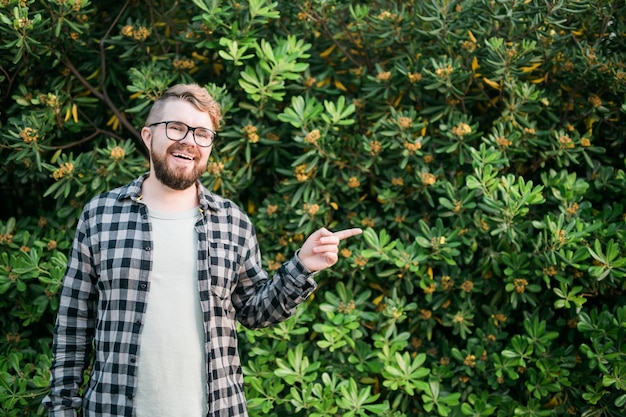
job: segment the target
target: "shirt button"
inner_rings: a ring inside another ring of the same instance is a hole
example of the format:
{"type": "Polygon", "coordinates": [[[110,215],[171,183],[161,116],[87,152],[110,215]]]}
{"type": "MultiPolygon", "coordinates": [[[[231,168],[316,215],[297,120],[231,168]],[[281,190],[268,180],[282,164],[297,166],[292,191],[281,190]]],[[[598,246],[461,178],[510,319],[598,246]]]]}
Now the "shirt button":
{"type": "Polygon", "coordinates": [[[151,250],[151,246],[150,245],[146,245],[144,248],[145,251],[149,251],[151,250]]]}
{"type": "Polygon", "coordinates": [[[141,287],[139,288],[143,290],[147,289],[147,284],[145,283],[141,283],[139,287],[141,287]]]}

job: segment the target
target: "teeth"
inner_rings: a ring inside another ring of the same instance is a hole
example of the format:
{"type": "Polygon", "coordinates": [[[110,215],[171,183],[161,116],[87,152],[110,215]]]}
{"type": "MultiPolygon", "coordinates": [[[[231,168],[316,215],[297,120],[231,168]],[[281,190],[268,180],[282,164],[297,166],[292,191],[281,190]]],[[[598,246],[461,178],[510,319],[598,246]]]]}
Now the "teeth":
{"type": "Polygon", "coordinates": [[[181,158],[188,160],[193,160],[193,158],[191,156],[183,154],[175,153],[174,152],[173,156],[181,158]]]}

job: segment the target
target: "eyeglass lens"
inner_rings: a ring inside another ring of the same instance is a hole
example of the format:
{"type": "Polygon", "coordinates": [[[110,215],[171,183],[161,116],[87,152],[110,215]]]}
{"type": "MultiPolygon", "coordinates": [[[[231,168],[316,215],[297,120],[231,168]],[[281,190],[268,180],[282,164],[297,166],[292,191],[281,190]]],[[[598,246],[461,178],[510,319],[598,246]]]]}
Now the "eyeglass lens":
{"type": "Polygon", "coordinates": [[[206,147],[210,146],[213,141],[215,133],[209,129],[200,127],[192,128],[181,122],[168,122],[166,125],[166,134],[169,139],[177,141],[182,140],[187,134],[191,130],[197,145],[206,147]]]}

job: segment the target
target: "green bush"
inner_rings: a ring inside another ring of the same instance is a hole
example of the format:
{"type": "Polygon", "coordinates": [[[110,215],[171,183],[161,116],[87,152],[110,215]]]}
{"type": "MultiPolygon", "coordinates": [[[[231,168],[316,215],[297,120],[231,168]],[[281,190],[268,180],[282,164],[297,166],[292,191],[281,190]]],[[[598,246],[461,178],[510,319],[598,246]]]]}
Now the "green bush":
{"type": "Polygon", "coordinates": [[[626,402],[626,181],[624,147],[626,127],[626,6],[623,1],[585,0],[346,2],[331,0],[296,0],[292,2],[194,0],[185,4],[175,1],[0,0],[0,139],[2,216],[0,220],[0,403],[5,416],[43,415],[40,402],[47,389],[51,338],[58,293],[77,216],[85,201],[96,193],[123,183],[148,169],[138,133],[151,102],[173,82],[196,82],[206,86],[224,107],[225,121],[204,181],[213,190],[242,204],[257,226],[267,268],[274,270],[299,247],[305,235],[319,227],[364,227],[364,235],[345,244],[334,270],[317,275],[321,287],[291,320],[269,329],[240,331],[250,415],[369,416],[621,416],[626,402]]]}

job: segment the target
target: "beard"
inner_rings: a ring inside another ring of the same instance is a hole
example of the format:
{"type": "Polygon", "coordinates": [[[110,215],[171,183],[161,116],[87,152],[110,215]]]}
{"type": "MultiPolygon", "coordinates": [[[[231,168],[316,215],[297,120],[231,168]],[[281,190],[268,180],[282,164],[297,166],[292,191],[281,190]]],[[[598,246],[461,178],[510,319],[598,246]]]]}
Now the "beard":
{"type": "Polygon", "coordinates": [[[150,155],[156,178],[164,185],[175,190],[184,190],[190,187],[196,183],[205,171],[206,167],[201,166],[196,162],[200,159],[200,155],[194,150],[174,142],[163,155],[159,155],[154,152],[152,146],[150,150],[150,155]],[[192,171],[188,173],[185,167],[173,168],[167,165],[167,158],[168,154],[178,149],[178,150],[184,150],[194,156],[196,163],[192,171]]]}

